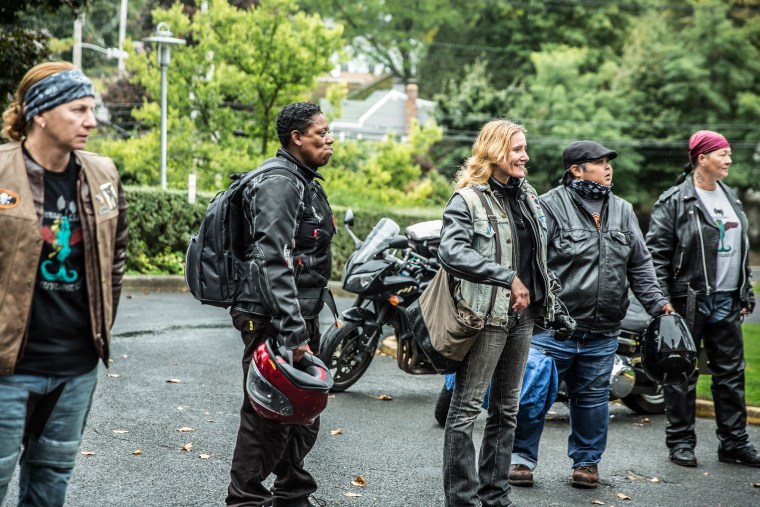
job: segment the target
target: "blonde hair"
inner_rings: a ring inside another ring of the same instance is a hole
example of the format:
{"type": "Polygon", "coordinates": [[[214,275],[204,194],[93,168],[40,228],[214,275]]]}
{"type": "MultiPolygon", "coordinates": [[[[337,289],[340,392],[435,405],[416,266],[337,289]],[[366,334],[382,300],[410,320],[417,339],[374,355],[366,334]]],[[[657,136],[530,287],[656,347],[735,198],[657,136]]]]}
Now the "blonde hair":
{"type": "Polygon", "coordinates": [[[21,141],[26,137],[28,126],[24,116],[24,98],[29,90],[34,84],[51,75],[64,71],[77,68],[69,62],[62,61],[60,62],[46,62],[38,65],[30,69],[23,77],[15,93],[13,101],[2,115],[3,121],[2,135],[7,138],[14,141],[21,141]]]}
{"type": "Polygon", "coordinates": [[[509,152],[512,148],[512,136],[518,132],[527,133],[526,129],[522,126],[504,119],[494,119],[483,126],[473,144],[471,156],[467,158],[455,176],[455,189],[461,189],[470,184],[483,184],[487,182],[497,167],[504,162],[509,152]]]}

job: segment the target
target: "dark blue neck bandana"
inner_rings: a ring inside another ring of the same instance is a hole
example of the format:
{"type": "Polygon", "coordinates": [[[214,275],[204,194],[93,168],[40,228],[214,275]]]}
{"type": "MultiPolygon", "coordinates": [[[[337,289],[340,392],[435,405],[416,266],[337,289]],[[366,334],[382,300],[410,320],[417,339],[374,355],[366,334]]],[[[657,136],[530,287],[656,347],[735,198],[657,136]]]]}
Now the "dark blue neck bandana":
{"type": "Polygon", "coordinates": [[[93,86],[90,80],[78,69],[72,69],[53,74],[42,79],[30,87],[24,98],[24,118],[27,123],[36,115],[42,113],[62,104],[81,98],[95,95],[93,86]]]}
{"type": "Polygon", "coordinates": [[[579,194],[582,198],[592,200],[599,200],[604,198],[611,192],[612,185],[607,186],[588,180],[573,180],[567,185],[572,189],[579,194]]]}

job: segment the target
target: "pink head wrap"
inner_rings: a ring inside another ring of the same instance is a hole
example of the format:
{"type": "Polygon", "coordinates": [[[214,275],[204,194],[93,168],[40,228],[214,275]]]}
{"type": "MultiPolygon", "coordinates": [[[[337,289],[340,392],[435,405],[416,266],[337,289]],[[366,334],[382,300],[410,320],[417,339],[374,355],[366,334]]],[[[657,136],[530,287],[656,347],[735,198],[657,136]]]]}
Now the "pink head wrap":
{"type": "Polygon", "coordinates": [[[689,156],[691,161],[693,161],[701,154],[709,153],[720,149],[729,148],[731,147],[724,136],[716,132],[708,130],[700,130],[693,134],[689,141],[689,156]]]}

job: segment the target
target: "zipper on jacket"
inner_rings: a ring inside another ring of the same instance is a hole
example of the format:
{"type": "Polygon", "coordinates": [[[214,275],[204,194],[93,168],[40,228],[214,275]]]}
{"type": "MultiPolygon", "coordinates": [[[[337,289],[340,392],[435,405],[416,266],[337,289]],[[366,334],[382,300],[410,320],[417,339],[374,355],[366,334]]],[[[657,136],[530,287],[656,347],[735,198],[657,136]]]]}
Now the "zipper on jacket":
{"type": "Polygon", "coordinates": [[[704,240],[701,228],[700,220],[699,216],[701,212],[695,212],[695,219],[697,222],[697,230],[699,235],[700,241],[701,254],[703,271],[705,281],[706,295],[711,295],[711,287],[709,283],[708,275],[706,267],[706,262],[704,240]]]}

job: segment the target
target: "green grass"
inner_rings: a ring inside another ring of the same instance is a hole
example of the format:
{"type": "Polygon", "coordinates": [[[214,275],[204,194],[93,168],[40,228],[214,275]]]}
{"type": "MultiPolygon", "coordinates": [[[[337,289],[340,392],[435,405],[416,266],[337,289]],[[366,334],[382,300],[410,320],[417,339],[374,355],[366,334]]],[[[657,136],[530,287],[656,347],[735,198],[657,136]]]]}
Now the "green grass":
{"type": "MultiPolygon", "coordinates": [[[[760,407],[760,324],[743,324],[744,350],[746,364],[745,375],[745,379],[746,405],[751,406],[760,407]]],[[[703,399],[712,400],[712,394],[710,390],[711,378],[709,375],[700,375],[697,387],[697,394],[698,398],[703,399]]]]}

